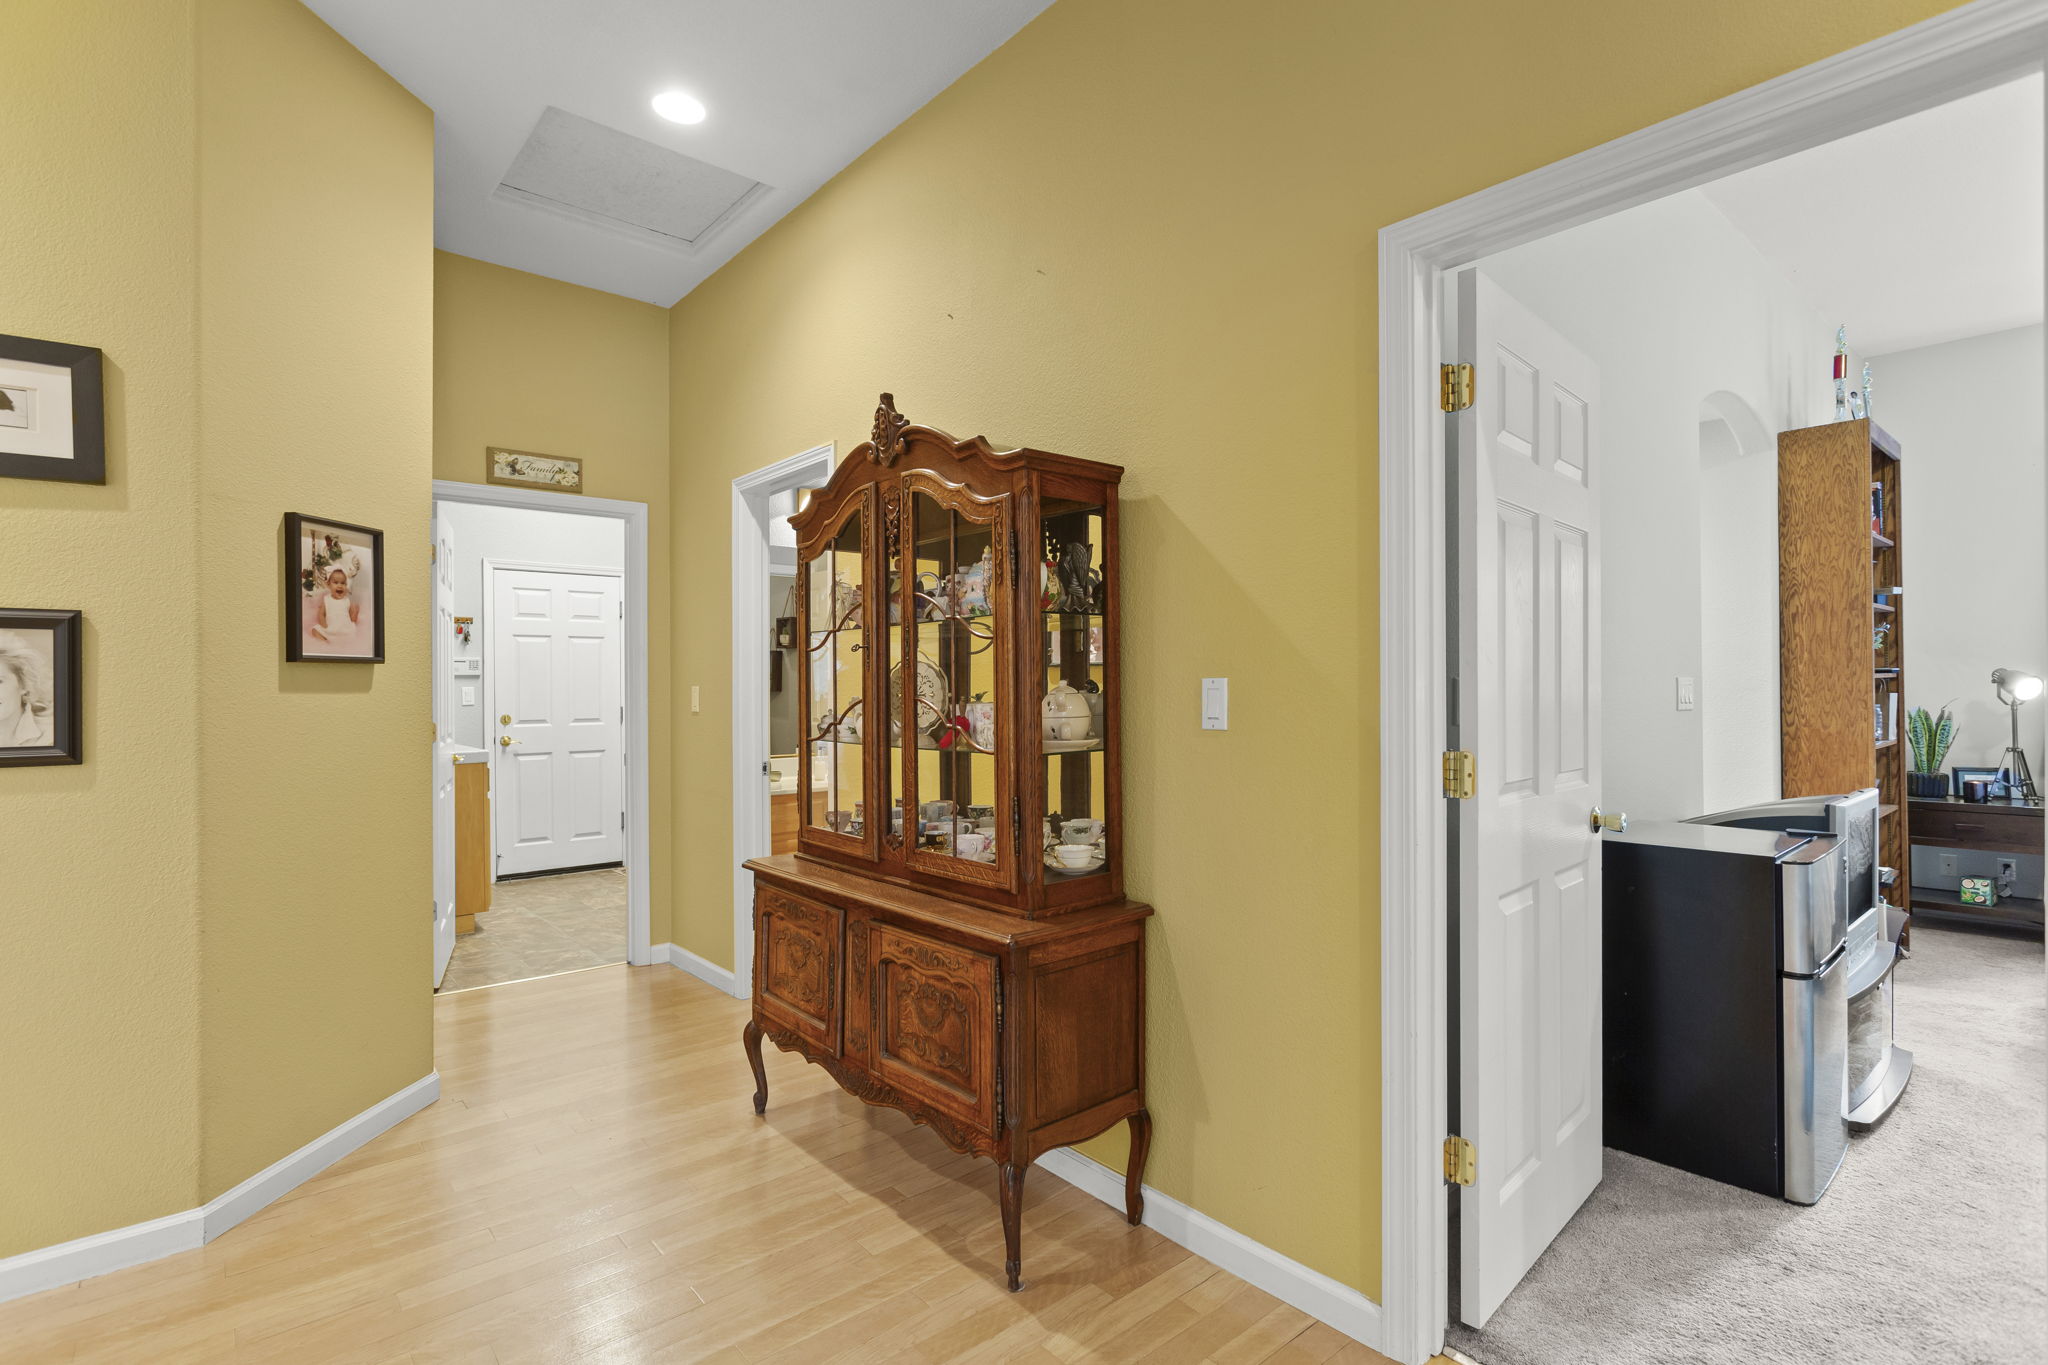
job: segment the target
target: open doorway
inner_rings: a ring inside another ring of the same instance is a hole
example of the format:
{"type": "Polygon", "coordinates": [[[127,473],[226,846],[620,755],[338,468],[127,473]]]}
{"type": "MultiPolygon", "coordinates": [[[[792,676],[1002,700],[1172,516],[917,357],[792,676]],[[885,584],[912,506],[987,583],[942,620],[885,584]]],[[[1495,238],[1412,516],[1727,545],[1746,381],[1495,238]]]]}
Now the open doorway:
{"type": "Polygon", "coordinates": [[[438,991],[457,991],[649,958],[645,882],[645,506],[542,491],[437,483],[434,519],[436,970],[438,991]]]}
{"type": "MultiPolygon", "coordinates": [[[[1819,1173],[1806,1208],[1685,1167],[1583,1140],[1615,1095],[1610,958],[1616,904],[1644,914],[1637,884],[1615,878],[1613,851],[1645,828],[1786,798],[1873,790],[1870,902],[1919,918],[1928,848],[1938,877],[1964,815],[1923,822],[1900,762],[1910,713],[1950,699],[1942,669],[1958,662],[1958,696],[1991,698],[1993,664],[2005,670],[1989,738],[1999,753],[2039,687],[2047,608],[2028,587],[1976,641],[2000,657],[1966,663],[1904,627],[1946,628],[1968,612],[1932,600],[1969,520],[1937,512],[1951,485],[1979,483],[1965,452],[2016,452],[1974,497],[2042,524],[2039,15],[1979,5],[1387,230],[1382,239],[1385,830],[1387,1350],[1414,1361],[1447,1339],[1483,1365],[1609,1358],[2023,1358],[2039,1336],[2037,1101],[2043,1014],[2040,941],[1925,929],[1912,957],[1863,982],[1920,1060],[1911,1092],[1866,1138],[1846,1135],[1852,1055],[1811,1076],[1812,1135],[1833,1123],[1834,1149],[1770,1154],[1777,1180],[1803,1154],[1819,1173]],[[1789,605],[1813,579],[1790,449],[1864,439],[1841,462],[1839,581],[1850,585],[1833,643],[1848,679],[1827,724],[1868,770],[1854,777],[1795,777],[1809,743],[1803,622],[1789,605]],[[1961,119],[1971,96],[1996,106],[1992,157],[1955,135],[1924,184],[1905,188],[1907,119],[1961,119]],[[1955,1139],[1973,1123],[2012,1134],[2030,1159],[1973,1185],[1955,1139]],[[1475,364],[1473,415],[1438,414],[1438,361],[1475,364]],[[1847,233],[1811,201],[1877,188],[1891,196],[1847,233]],[[1971,295],[1976,271],[1999,272],[1978,319],[1949,331],[1934,315],[1971,295]],[[1839,424],[1829,365],[1843,321],[1851,341],[1839,424]],[[1975,167],[1977,185],[2015,204],[1957,203],[1952,177],[1975,167]],[[1823,241],[1803,269],[1783,238],[1805,218],[1823,241]],[[1461,420],[1496,467],[1474,480],[1455,431],[1461,420]],[[1469,269],[1506,304],[1461,312],[1469,269]],[[1923,1308],[1904,1324],[1889,1310],[1908,1285],[1923,1308]],[[1971,375],[2010,401],[1969,404],[1971,375]],[[1986,259],[2017,228],[2019,261],[1986,259]],[[1552,505],[1545,480],[1591,496],[1552,505]],[[1955,231],[1930,233],[1937,210],[1957,213],[1955,231]],[[1461,604],[1490,595],[1476,624],[1461,604]]],[[[2022,910],[2042,851],[2038,825],[1992,893],[2022,910]]],[[[1768,1016],[1774,1077],[1789,1033],[1825,1022],[1827,1005],[1768,1016]]],[[[1701,952],[1683,994],[1719,1001],[1701,952]]],[[[2031,583],[2048,576],[2030,544],[2013,571],[2031,583]]],[[[1678,993],[1646,976],[1636,997],[1678,993]]]]}
{"type": "Polygon", "coordinates": [[[795,693],[807,674],[795,636],[796,541],[787,519],[797,508],[803,491],[825,485],[836,463],[836,446],[827,443],[733,480],[732,511],[732,680],[734,971],[728,975],[709,963],[682,961],[678,964],[743,999],[751,994],[753,881],[744,861],[793,849],[799,801],[795,693]]]}

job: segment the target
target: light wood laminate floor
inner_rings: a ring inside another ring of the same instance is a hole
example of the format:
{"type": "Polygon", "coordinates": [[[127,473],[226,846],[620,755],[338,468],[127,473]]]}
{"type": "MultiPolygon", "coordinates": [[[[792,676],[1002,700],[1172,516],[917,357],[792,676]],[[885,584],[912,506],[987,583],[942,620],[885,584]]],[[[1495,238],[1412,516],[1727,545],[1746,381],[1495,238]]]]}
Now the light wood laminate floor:
{"type": "Polygon", "coordinates": [[[364,1365],[694,1361],[779,1362],[1382,1362],[1384,1358],[1213,1266],[1041,1170],[1026,1185],[1023,1292],[1005,1293],[994,1167],[950,1152],[928,1131],[842,1094],[820,1070],[769,1048],[769,1115],[756,1119],[739,1036],[747,1008],[673,968],[613,966],[441,997],[434,1004],[442,1099],[205,1248],[0,1306],[0,1362],[58,1362],[359,1362],[364,1365]]]}

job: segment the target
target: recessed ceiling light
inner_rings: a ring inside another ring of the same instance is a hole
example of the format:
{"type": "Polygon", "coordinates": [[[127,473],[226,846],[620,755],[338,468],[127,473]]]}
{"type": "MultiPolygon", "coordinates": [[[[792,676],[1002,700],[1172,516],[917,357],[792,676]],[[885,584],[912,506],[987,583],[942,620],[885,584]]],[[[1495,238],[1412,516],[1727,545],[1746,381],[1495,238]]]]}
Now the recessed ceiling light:
{"type": "Polygon", "coordinates": [[[702,122],[708,113],[704,104],[692,96],[682,92],[670,90],[657,95],[652,99],[652,107],[663,118],[679,124],[694,124],[702,122]]]}

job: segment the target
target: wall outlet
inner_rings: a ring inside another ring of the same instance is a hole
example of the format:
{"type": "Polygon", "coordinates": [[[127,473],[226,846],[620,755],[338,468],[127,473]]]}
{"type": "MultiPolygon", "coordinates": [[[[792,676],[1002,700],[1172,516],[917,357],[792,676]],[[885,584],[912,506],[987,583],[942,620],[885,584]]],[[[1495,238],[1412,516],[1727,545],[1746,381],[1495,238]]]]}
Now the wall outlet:
{"type": "Polygon", "coordinates": [[[1690,711],[1695,709],[1696,705],[1695,679],[1691,677],[1681,676],[1676,678],[1676,709],[1680,711],[1690,711]]]}
{"type": "Polygon", "coordinates": [[[1938,855],[1939,859],[1938,866],[1939,874],[1945,878],[1957,877],[1959,873],[1957,855],[1952,852],[1943,852],[1938,855]]]}
{"type": "Polygon", "coordinates": [[[1997,861],[1998,878],[2008,882],[2017,878],[2017,858],[2006,856],[2000,856],[1997,861]]]}

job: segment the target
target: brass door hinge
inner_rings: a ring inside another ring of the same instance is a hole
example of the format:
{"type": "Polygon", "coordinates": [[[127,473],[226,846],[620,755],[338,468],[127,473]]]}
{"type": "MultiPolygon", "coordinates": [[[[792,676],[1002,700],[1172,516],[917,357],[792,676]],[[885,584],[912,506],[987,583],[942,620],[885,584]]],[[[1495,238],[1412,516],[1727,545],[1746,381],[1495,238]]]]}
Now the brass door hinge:
{"type": "Polygon", "coordinates": [[[1476,764],[1473,755],[1465,751],[1448,751],[1443,754],[1442,763],[1443,792],[1446,797],[1454,799],[1469,799],[1476,795],[1476,764]]]}
{"type": "Polygon", "coordinates": [[[1445,1181],[1462,1186],[1471,1186],[1476,1178],[1476,1149],[1470,1141],[1459,1136],[1454,1135],[1445,1137],[1443,1145],[1443,1168],[1445,1181]]]}
{"type": "Polygon", "coordinates": [[[1468,363],[1444,364],[1440,367],[1440,406],[1445,413],[1467,410],[1473,405],[1475,380],[1473,364],[1468,363]]]}
{"type": "Polygon", "coordinates": [[[430,541],[430,563],[437,563],[438,555],[438,546],[436,542],[430,541]]]}

